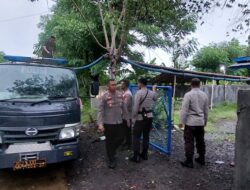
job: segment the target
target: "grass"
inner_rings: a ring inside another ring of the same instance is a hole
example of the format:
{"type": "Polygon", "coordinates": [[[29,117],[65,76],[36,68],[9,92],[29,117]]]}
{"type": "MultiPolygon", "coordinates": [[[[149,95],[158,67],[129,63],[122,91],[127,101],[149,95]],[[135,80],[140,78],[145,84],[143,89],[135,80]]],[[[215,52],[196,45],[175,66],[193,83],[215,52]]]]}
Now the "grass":
{"type": "Polygon", "coordinates": [[[226,141],[224,140],[231,142],[235,142],[235,134],[226,134],[218,136],[215,140],[217,142],[226,141]]]}
{"type": "Polygon", "coordinates": [[[97,112],[96,110],[91,108],[90,101],[86,101],[84,104],[83,109],[81,112],[81,119],[83,124],[90,124],[95,123],[97,116],[97,112]]]}
{"type": "Polygon", "coordinates": [[[236,104],[230,103],[224,103],[220,105],[214,107],[213,110],[210,110],[208,118],[208,121],[207,128],[206,128],[208,132],[213,132],[215,130],[214,125],[217,121],[222,120],[229,120],[236,119],[236,104]]]}
{"type": "Polygon", "coordinates": [[[82,123],[85,124],[90,124],[95,123],[97,117],[96,114],[97,116],[97,111],[94,109],[83,109],[81,117],[82,117],[82,123]]]}
{"type": "MultiPolygon", "coordinates": [[[[218,105],[213,108],[213,109],[209,111],[208,122],[206,129],[207,132],[213,132],[217,129],[214,128],[214,125],[217,121],[225,119],[229,120],[236,119],[236,104],[230,103],[225,103],[218,105]]],[[[174,123],[175,125],[179,124],[180,110],[178,105],[177,109],[175,106],[175,109],[173,117],[174,123]]]]}

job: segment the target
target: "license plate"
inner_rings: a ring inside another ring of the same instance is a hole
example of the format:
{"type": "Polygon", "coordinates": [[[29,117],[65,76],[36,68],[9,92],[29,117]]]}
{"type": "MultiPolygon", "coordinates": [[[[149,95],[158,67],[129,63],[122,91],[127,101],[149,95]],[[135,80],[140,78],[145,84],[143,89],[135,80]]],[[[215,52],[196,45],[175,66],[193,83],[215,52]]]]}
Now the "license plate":
{"type": "Polygon", "coordinates": [[[42,168],[46,167],[46,160],[28,160],[26,161],[17,161],[14,163],[13,170],[18,170],[29,169],[42,168]]]}

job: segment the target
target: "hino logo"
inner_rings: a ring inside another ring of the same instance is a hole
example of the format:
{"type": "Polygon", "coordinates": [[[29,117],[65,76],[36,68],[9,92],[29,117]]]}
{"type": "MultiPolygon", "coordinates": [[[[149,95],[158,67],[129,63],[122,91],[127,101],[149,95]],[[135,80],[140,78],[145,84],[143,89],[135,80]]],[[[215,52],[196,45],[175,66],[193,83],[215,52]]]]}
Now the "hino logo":
{"type": "Polygon", "coordinates": [[[28,128],[25,130],[25,134],[28,136],[36,136],[38,134],[38,130],[35,128],[28,128]]]}

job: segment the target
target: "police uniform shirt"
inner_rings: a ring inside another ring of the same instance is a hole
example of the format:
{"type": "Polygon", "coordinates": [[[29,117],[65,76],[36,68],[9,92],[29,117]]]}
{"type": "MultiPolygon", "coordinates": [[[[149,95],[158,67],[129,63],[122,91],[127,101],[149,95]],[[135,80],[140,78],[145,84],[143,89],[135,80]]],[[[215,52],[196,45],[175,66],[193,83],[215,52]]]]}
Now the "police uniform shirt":
{"type": "Polygon", "coordinates": [[[207,95],[201,90],[198,88],[193,88],[191,91],[185,94],[182,105],[180,117],[181,124],[192,126],[203,126],[207,123],[209,106],[208,99],[207,95]]]}
{"type": "MultiPolygon", "coordinates": [[[[146,111],[149,111],[153,109],[153,106],[157,99],[157,93],[147,89],[148,88],[143,88],[139,90],[138,90],[135,96],[134,102],[133,117],[133,122],[137,120],[143,120],[142,114],[138,114],[138,112],[141,112],[144,107],[146,111]],[[141,101],[143,101],[143,102],[141,105],[140,104],[141,101]],[[147,96],[146,98],[145,97],[146,95],[147,93],[147,96]],[[148,95],[147,92],[147,90],[148,91],[148,95]],[[145,98],[145,100],[144,101],[143,100],[145,98]]],[[[146,114],[148,118],[152,118],[154,113],[150,112],[146,114]]]]}
{"type": "Polygon", "coordinates": [[[126,117],[127,116],[123,115],[124,120],[125,118],[132,119],[132,113],[133,109],[132,106],[133,100],[131,99],[133,99],[131,91],[129,89],[127,90],[123,93],[123,100],[128,112],[128,116],[126,117]]]}
{"type": "Polygon", "coordinates": [[[111,93],[108,91],[106,91],[100,99],[99,105],[98,116],[98,125],[109,124],[113,125],[116,124],[121,124],[123,123],[123,119],[128,120],[127,115],[128,115],[126,107],[123,101],[123,97],[121,92],[116,91],[115,93],[111,93]],[[125,116],[125,118],[123,118],[123,113],[125,116]]]}

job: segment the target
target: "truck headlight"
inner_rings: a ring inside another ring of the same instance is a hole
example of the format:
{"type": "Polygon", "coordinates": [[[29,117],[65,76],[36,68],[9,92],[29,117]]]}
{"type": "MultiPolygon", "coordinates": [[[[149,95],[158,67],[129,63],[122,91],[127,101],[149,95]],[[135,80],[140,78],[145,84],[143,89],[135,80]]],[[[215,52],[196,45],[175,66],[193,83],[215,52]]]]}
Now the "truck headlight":
{"type": "Polygon", "coordinates": [[[63,128],[60,133],[59,138],[59,140],[61,140],[73,138],[76,136],[75,130],[73,128],[69,127],[65,128],[63,128]]]}
{"type": "Polygon", "coordinates": [[[68,128],[69,127],[74,129],[75,131],[76,136],[79,136],[80,135],[80,131],[82,126],[81,123],[73,123],[71,124],[65,124],[65,128],[68,128]]]}
{"type": "Polygon", "coordinates": [[[81,123],[73,123],[71,124],[65,124],[63,129],[61,129],[61,131],[59,135],[59,140],[69,139],[74,138],[78,136],[79,136],[81,127],[81,123]]]}
{"type": "Polygon", "coordinates": [[[80,123],[73,123],[71,124],[65,124],[65,128],[70,127],[75,127],[80,125],[80,123]]]}

